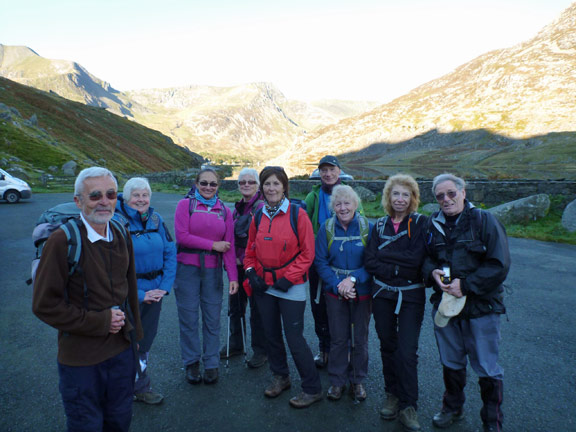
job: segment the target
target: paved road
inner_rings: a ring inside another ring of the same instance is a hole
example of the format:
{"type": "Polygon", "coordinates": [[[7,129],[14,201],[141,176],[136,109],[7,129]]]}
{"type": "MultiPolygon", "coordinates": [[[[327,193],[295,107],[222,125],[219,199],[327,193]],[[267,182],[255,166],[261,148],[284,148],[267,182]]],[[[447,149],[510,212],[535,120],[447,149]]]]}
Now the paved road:
{"type": "MultiPolygon", "coordinates": [[[[505,399],[506,429],[510,431],[576,431],[576,342],[575,338],[576,282],[576,247],[511,238],[513,265],[509,278],[508,315],[502,322],[502,345],[501,362],[505,369],[505,399]]],[[[163,311],[158,336],[152,350],[150,371],[155,388],[166,395],[165,403],[157,407],[135,405],[132,431],[293,431],[402,431],[397,422],[384,422],[377,416],[384,392],[376,335],[372,327],[370,337],[370,366],[367,384],[368,400],[356,406],[347,397],[338,402],[323,401],[306,410],[298,411],[289,407],[287,399],[299,389],[298,374],[293,369],[294,389],[274,400],[264,399],[262,392],[269,378],[267,367],[256,370],[246,369],[241,358],[231,360],[228,368],[221,364],[221,381],[215,386],[192,386],[186,383],[180,362],[177,317],[174,297],[169,295],[163,311]]],[[[56,363],[56,331],[42,323],[31,312],[31,288],[25,284],[33,251],[30,235],[38,216],[44,209],[70,198],[68,194],[34,195],[33,200],[15,205],[0,204],[0,431],[60,431],[65,429],[65,419],[59,393],[56,363]]],[[[428,305],[420,346],[420,401],[419,414],[423,430],[432,431],[431,418],[438,409],[443,389],[440,367],[434,341],[428,305]]],[[[469,370],[467,417],[454,430],[469,432],[481,430],[479,415],[480,404],[476,376],[469,370]]],[[[170,224],[179,196],[158,193],[153,195],[153,203],[170,224]]],[[[314,345],[312,316],[307,308],[306,337],[314,345]]],[[[329,385],[327,373],[321,372],[324,389],[329,385]]]]}

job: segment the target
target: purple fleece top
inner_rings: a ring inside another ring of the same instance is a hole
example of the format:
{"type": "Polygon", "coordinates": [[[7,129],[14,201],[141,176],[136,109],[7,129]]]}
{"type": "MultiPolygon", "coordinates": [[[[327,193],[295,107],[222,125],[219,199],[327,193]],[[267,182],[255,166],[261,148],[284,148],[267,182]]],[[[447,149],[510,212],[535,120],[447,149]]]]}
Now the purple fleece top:
{"type": "MultiPolygon", "coordinates": [[[[233,218],[230,209],[224,207],[226,214],[225,222],[219,215],[220,201],[211,209],[216,213],[206,213],[209,208],[200,202],[197,203],[196,211],[190,217],[189,210],[189,199],[183,199],[178,203],[175,215],[175,235],[177,244],[184,247],[211,251],[214,242],[223,240],[231,243],[231,248],[222,255],[223,263],[230,281],[238,281],[235,252],[233,218]]],[[[182,252],[178,252],[177,261],[184,264],[200,267],[199,255],[182,252]]],[[[205,255],[205,268],[216,268],[219,258],[215,255],[205,255]]]]}

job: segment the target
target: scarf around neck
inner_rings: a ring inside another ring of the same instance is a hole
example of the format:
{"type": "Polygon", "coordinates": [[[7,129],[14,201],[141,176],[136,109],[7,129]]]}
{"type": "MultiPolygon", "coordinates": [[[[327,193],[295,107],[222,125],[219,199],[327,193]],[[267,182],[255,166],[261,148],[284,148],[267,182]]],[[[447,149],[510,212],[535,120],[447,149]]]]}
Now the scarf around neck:
{"type": "Polygon", "coordinates": [[[202,196],[196,188],[195,193],[195,199],[196,199],[208,207],[214,207],[217,201],[217,195],[214,195],[211,199],[207,199],[202,196]]]}

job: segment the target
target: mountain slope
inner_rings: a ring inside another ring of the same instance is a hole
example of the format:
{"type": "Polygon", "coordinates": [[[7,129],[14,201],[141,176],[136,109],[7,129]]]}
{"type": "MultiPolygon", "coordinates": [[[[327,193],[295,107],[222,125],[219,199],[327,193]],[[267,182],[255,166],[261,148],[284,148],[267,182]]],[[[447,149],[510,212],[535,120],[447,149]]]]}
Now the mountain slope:
{"type": "Polygon", "coordinates": [[[574,163],[576,159],[576,147],[572,136],[558,133],[574,131],[576,118],[576,4],[572,4],[555,22],[546,27],[534,38],[511,48],[490,52],[477,58],[442,77],[420,86],[404,96],[362,115],[343,120],[335,125],[329,126],[297,142],[275,161],[287,161],[293,173],[311,171],[303,165],[315,163],[322,154],[329,153],[343,154],[347,163],[396,163],[398,158],[390,159],[389,151],[402,149],[402,163],[414,163],[429,164],[453,152],[455,146],[460,145],[462,154],[451,162],[494,164],[525,163],[574,163]],[[477,150],[495,148],[499,151],[490,151],[478,158],[477,150]]]}
{"type": "Polygon", "coordinates": [[[43,92],[0,77],[0,151],[0,157],[3,164],[18,165],[22,168],[56,172],[66,161],[74,160],[81,168],[97,164],[122,173],[164,171],[197,167],[203,162],[201,157],[173,143],[171,139],[154,130],[152,130],[102,109],[71,101],[54,94],[43,92]]]}
{"type": "Polygon", "coordinates": [[[8,46],[0,44],[0,75],[11,80],[45,91],[52,91],[65,98],[90,105],[109,109],[110,111],[121,115],[132,116],[131,112],[132,106],[131,102],[126,100],[122,93],[114,89],[107,82],[103,81],[92,75],[81,66],[75,62],[63,60],[51,60],[42,57],[29,48],[22,46],[8,46]]]}

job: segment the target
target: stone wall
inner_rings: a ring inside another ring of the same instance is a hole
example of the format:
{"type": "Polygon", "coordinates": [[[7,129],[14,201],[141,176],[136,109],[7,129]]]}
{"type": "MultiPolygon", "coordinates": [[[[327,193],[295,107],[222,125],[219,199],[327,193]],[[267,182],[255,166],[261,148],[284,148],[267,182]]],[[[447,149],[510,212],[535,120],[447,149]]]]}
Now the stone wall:
{"type": "MultiPolygon", "coordinates": [[[[466,189],[468,199],[474,203],[492,206],[537,194],[563,195],[569,198],[576,196],[576,181],[534,180],[469,180],[466,189]]],[[[298,180],[291,180],[290,189],[293,194],[304,194],[310,191],[313,185],[318,184],[320,181],[298,180]]],[[[348,182],[352,187],[362,186],[376,193],[381,193],[386,181],[357,180],[348,182]]],[[[418,180],[421,196],[421,202],[425,203],[436,202],[431,190],[432,180],[418,180]]],[[[236,181],[226,179],[221,186],[226,190],[235,190],[237,186],[236,181]]]]}

